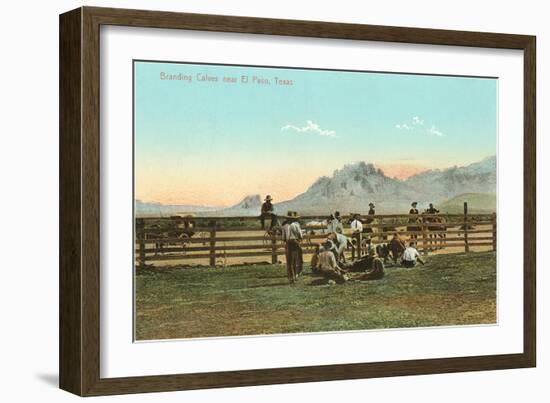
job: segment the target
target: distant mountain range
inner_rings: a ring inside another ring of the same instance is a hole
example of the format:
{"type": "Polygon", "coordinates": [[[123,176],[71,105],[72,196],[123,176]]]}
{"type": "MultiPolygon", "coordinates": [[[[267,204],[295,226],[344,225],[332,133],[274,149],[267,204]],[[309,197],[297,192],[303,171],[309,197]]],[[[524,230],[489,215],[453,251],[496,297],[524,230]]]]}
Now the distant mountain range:
{"type": "Polygon", "coordinates": [[[155,202],[144,202],[138,199],[135,202],[135,213],[139,216],[168,216],[178,214],[193,213],[219,210],[219,207],[215,207],[196,205],[166,205],[155,202]]]}
{"type": "Polygon", "coordinates": [[[496,193],[496,156],[491,156],[480,161],[463,167],[453,167],[442,170],[431,170],[412,176],[404,182],[413,188],[421,190],[425,193],[430,194],[433,201],[438,201],[448,199],[463,193],[496,193]]]}
{"type": "Polygon", "coordinates": [[[465,193],[454,197],[440,204],[438,208],[440,211],[454,214],[455,213],[462,213],[464,208],[464,202],[468,202],[468,211],[475,214],[476,213],[480,214],[487,213],[496,212],[496,193],[465,193]]]}
{"type": "MultiPolygon", "coordinates": [[[[420,209],[426,208],[428,203],[435,203],[443,213],[447,209],[457,210],[463,204],[462,198],[468,197],[475,201],[477,210],[494,211],[496,204],[496,157],[492,156],[466,166],[425,171],[403,180],[387,177],[382,170],[369,163],[361,162],[346,165],[329,176],[320,177],[303,193],[290,200],[274,204],[276,212],[281,215],[289,210],[297,211],[301,214],[325,214],[337,210],[344,214],[351,212],[367,213],[369,201],[375,203],[377,213],[386,213],[407,212],[412,201],[417,201],[420,209]]],[[[261,205],[263,201],[261,195],[248,195],[239,203],[226,209],[207,208],[196,206],[170,206],[175,213],[178,207],[181,211],[194,212],[198,215],[241,216],[252,216],[259,215],[261,205]]],[[[140,211],[136,204],[136,213],[140,211]]]]}

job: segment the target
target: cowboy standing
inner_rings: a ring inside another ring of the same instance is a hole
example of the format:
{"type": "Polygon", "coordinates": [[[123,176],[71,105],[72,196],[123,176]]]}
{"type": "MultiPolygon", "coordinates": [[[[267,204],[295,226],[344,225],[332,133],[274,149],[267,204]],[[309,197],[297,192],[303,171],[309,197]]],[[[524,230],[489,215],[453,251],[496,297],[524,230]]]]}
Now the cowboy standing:
{"type": "Polygon", "coordinates": [[[407,268],[411,268],[415,266],[417,261],[424,265],[425,263],[422,259],[419,253],[415,247],[415,242],[411,241],[408,247],[404,250],[403,254],[403,258],[402,262],[403,266],[407,268]]]}
{"type": "Polygon", "coordinates": [[[343,233],[343,224],[341,221],[340,213],[341,212],[337,211],[335,213],[330,215],[327,225],[327,231],[329,234],[334,232],[337,233],[343,233]]]}
{"type": "Polygon", "coordinates": [[[360,256],[361,252],[362,240],[363,224],[358,213],[351,213],[352,220],[350,224],[350,225],[352,232],[352,236],[355,241],[355,245],[357,246],[358,253],[360,256]]]}
{"type": "MultiPolygon", "coordinates": [[[[411,209],[409,210],[409,214],[415,216],[410,218],[409,218],[408,222],[412,224],[412,223],[416,223],[420,222],[418,216],[419,212],[417,208],[418,202],[414,201],[416,202],[411,203],[411,209]]],[[[407,231],[410,232],[416,232],[421,230],[421,228],[417,226],[407,226],[407,231]]],[[[418,236],[418,234],[414,233],[409,235],[411,239],[416,239],[418,236]]]]}
{"type": "Polygon", "coordinates": [[[289,211],[287,217],[287,219],[282,227],[282,239],[285,243],[285,250],[288,279],[290,283],[294,283],[299,275],[301,274],[303,265],[303,258],[302,249],[300,245],[300,241],[303,237],[301,228],[298,219],[299,217],[297,212],[289,211]]]}
{"type": "Polygon", "coordinates": [[[362,233],[363,231],[363,224],[358,213],[352,213],[351,216],[352,216],[352,220],[350,224],[351,229],[353,234],[362,233]]]}
{"type": "MultiPolygon", "coordinates": [[[[368,217],[366,218],[365,223],[366,224],[372,224],[374,221],[375,210],[375,206],[374,203],[370,202],[369,205],[368,217]]],[[[366,233],[373,233],[373,231],[372,227],[368,226],[370,227],[366,227],[364,231],[366,233]]]]}
{"type": "Polygon", "coordinates": [[[261,213],[260,217],[261,225],[262,229],[265,229],[265,218],[269,218],[271,221],[269,230],[276,226],[277,217],[274,211],[274,207],[272,203],[272,199],[271,195],[267,195],[261,207],[261,213]]]}
{"type": "MultiPolygon", "coordinates": [[[[368,215],[370,216],[374,216],[375,214],[375,204],[371,202],[369,204],[369,208],[368,215]]],[[[372,218],[370,218],[367,220],[369,224],[375,220],[372,218]]]]}

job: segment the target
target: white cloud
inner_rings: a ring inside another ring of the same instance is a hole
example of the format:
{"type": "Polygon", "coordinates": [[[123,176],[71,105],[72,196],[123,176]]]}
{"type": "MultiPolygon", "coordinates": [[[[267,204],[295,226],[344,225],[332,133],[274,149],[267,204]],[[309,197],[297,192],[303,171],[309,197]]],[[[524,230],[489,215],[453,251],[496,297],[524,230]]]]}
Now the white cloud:
{"type": "Polygon", "coordinates": [[[332,130],[321,129],[319,125],[311,120],[307,120],[305,127],[299,127],[292,125],[288,124],[282,127],[281,131],[291,130],[297,133],[315,134],[320,136],[329,137],[336,137],[336,132],[332,130]]]}
{"type": "Polygon", "coordinates": [[[394,127],[400,130],[405,130],[412,131],[420,133],[426,133],[440,137],[446,136],[443,132],[436,128],[436,126],[432,124],[430,129],[423,128],[425,120],[417,116],[413,116],[411,120],[405,123],[397,124],[394,127]]]}
{"type": "Polygon", "coordinates": [[[415,125],[422,125],[424,124],[424,120],[420,119],[418,116],[414,116],[412,119],[412,124],[415,125]]]}
{"type": "Polygon", "coordinates": [[[435,135],[439,137],[440,137],[444,136],[444,132],[443,134],[440,130],[438,130],[433,124],[430,129],[429,128],[428,133],[435,135]]]}

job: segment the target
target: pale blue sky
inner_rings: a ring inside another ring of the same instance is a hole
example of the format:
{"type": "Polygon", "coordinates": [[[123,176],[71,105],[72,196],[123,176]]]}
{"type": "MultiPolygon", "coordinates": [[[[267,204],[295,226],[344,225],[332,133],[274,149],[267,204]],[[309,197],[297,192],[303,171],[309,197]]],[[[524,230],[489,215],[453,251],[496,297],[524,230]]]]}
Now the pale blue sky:
{"type": "Polygon", "coordinates": [[[278,201],[290,198],[303,191],[320,175],[327,175],[344,164],[359,161],[372,162],[399,176],[399,166],[406,171],[466,164],[496,153],[496,79],[373,73],[142,62],[135,62],[135,135],[136,197],[150,201],[228,205],[237,201],[247,193],[279,193],[278,201]],[[192,82],[161,79],[161,73],[190,75],[192,82]],[[292,80],[293,86],[275,85],[275,77],[292,80]],[[198,75],[218,76],[218,82],[198,81],[198,75]],[[253,76],[269,79],[270,84],[254,84],[253,76]],[[222,82],[224,76],[237,77],[238,83],[222,82]],[[250,77],[247,84],[241,83],[241,75],[250,77]]]}

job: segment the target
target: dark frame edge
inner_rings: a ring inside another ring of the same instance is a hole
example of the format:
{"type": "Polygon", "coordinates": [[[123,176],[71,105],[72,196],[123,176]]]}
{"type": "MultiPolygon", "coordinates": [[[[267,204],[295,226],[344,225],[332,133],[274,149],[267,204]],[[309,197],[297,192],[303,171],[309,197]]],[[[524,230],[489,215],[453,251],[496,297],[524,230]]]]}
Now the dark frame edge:
{"type": "Polygon", "coordinates": [[[365,25],[176,13],[153,11],[83,7],[60,15],[60,230],[60,315],[60,388],[81,396],[90,396],[307,382],[519,368],[536,366],[535,257],[536,246],[535,217],[536,198],[535,85],[535,36],[498,34],[365,25]],[[100,25],[121,25],[267,34],[399,42],[520,49],[524,50],[524,123],[525,203],[524,218],[524,352],[517,354],[318,366],[118,378],[100,378],[99,321],[99,39],[100,25]]]}
{"type": "Polygon", "coordinates": [[[82,338],[81,286],[82,282],[80,259],[81,259],[81,203],[81,112],[82,108],[81,91],[82,63],[81,9],[75,9],[59,16],[59,64],[59,178],[60,182],[59,195],[59,224],[60,228],[59,239],[59,388],[82,396],[82,338]]]}
{"type": "Polygon", "coordinates": [[[536,36],[528,36],[525,41],[524,52],[524,355],[530,367],[536,367],[536,232],[536,36]]]}
{"type": "Polygon", "coordinates": [[[120,394],[150,393],[157,392],[192,390],[210,388],[240,387],[294,383],[303,383],[344,380],[354,380],[372,378],[437,374],[527,368],[532,366],[525,354],[508,354],[504,355],[447,358],[384,362],[297,367],[202,373],[113,378],[103,378],[98,380],[94,387],[86,392],[84,396],[98,396],[120,394]]]}

